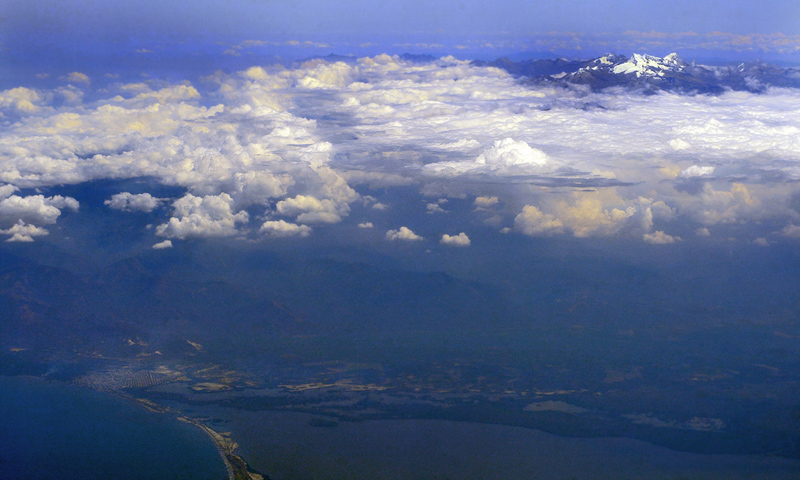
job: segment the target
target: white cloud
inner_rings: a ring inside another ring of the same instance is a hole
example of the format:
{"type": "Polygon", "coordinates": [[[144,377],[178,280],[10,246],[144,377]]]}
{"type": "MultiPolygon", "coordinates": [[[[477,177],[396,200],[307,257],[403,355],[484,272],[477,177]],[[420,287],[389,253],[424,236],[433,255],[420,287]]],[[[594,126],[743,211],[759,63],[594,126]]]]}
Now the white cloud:
{"type": "Polygon", "coordinates": [[[515,221],[515,227],[527,235],[536,236],[545,236],[562,233],[564,230],[564,226],[563,222],[551,214],[545,214],[535,206],[526,204],[521,213],[516,216],[515,221]]]}
{"type": "Polygon", "coordinates": [[[280,215],[291,216],[296,216],[297,222],[314,223],[336,223],[341,221],[342,216],[349,212],[349,206],[345,203],[338,203],[329,199],[320,200],[312,196],[298,195],[298,196],[278,202],[276,206],[276,210],[280,215]]]}
{"type": "MultiPolygon", "coordinates": [[[[628,204],[626,200],[609,191],[599,191],[597,192],[573,192],[570,197],[554,203],[553,212],[576,237],[599,236],[610,235],[619,231],[622,227],[635,221],[637,208],[628,204]]],[[[646,210],[638,213],[646,215],[646,210]]]]}
{"type": "Polygon", "coordinates": [[[471,245],[471,242],[468,236],[463,232],[462,232],[457,235],[451,236],[447,234],[443,234],[439,242],[444,245],[460,247],[467,247],[471,245]]]}
{"type": "Polygon", "coordinates": [[[674,209],[661,200],[650,203],[651,209],[654,217],[665,220],[671,220],[675,217],[676,213],[675,209],[674,209]]]}
{"type": "Polygon", "coordinates": [[[387,230],[385,237],[387,240],[420,241],[424,238],[418,235],[406,227],[402,226],[397,230],[387,230]]]}
{"type": "Polygon", "coordinates": [[[0,200],[7,198],[12,195],[12,194],[18,190],[18,188],[12,185],[3,185],[1,186],[0,187],[0,200]]]}
{"type": "Polygon", "coordinates": [[[515,228],[530,236],[546,236],[568,232],[577,237],[608,236],[616,233],[624,228],[647,232],[653,225],[651,205],[649,200],[641,197],[629,201],[609,191],[585,192],[575,191],[567,196],[562,196],[547,202],[546,212],[533,205],[526,205],[515,219],[515,228]]]}
{"type": "Polygon", "coordinates": [[[310,235],[312,231],[311,227],[304,225],[299,225],[287,222],[283,220],[276,221],[267,221],[262,224],[259,230],[259,233],[275,238],[287,237],[291,237],[295,236],[300,237],[306,237],[310,235]]]}
{"type": "Polygon", "coordinates": [[[472,175],[484,173],[489,173],[497,175],[514,175],[538,173],[549,163],[549,158],[543,151],[530,147],[525,141],[518,141],[510,138],[494,141],[492,146],[487,148],[472,161],[447,161],[428,164],[424,169],[427,174],[438,176],[447,176],[472,175]]]}
{"type": "Polygon", "coordinates": [[[172,248],[173,246],[172,241],[168,239],[161,242],[157,243],[152,246],[153,249],[165,249],[172,248]]]}
{"type": "Polygon", "coordinates": [[[662,231],[657,231],[653,233],[646,233],[643,235],[643,239],[646,243],[655,244],[672,244],[681,241],[680,237],[675,237],[668,234],[662,231]]]}
{"type": "Polygon", "coordinates": [[[148,193],[138,194],[132,194],[129,192],[124,192],[112,195],[112,197],[103,203],[113,209],[128,211],[133,211],[150,212],[159,207],[165,200],[154,197],[148,193]]]}
{"type": "Polygon", "coordinates": [[[706,183],[701,193],[690,208],[701,223],[707,225],[734,223],[750,219],[767,216],[770,212],[765,212],[759,199],[751,194],[747,186],[741,183],[733,183],[729,191],[715,190],[711,184],[706,183]]]}
{"type": "Polygon", "coordinates": [[[85,84],[86,85],[90,85],[91,81],[87,74],[75,71],[77,72],[72,72],[67,75],[66,79],[68,82],[85,84]]]}
{"type": "Polygon", "coordinates": [[[780,232],[782,236],[789,238],[800,238],[800,226],[795,225],[794,223],[790,223],[785,227],[780,232]]]}
{"type": "Polygon", "coordinates": [[[48,235],[49,233],[46,229],[33,225],[27,224],[20,220],[10,228],[5,230],[0,230],[0,234],[10,235],[12,236],[5,241],[9,242],[33,242],[35,237],[48,235]]]}
{"type": "Polygon", "coordinates": [[[498,204],[499,202],[498,197],[494,196],[477,196],[474,201],[474,206],[479,209],[488,209],[498,204]]]}
{"type": "Polygon", "coordinates": [[[714,166],[703,166],[693,165],[685,169],[680,172],[680,176],[689,178],[694,177],[698,177],[711,175],[714,172],[715,168],[714,166]]]}
{"type": "Polygon", "coordinates": [[[493,167],[505,167],[518,165],[527,166],[543,166],[548,162],[548,158],[546,154],[540,150],[532,148],[524,141],[517,141],[511,138],[506,138],[494,142],[493,146],[487,149],[476,159],[476,163],[487,165],[493,167]]]}
{"type": "Polygon", "coordinates": [[[358,227],[364,229],[369,229],[374,228],[374,225],[370,222],[364,222],[358,224],[358,227]]]}
{"type": "Polygon", "coordinates": [[[75,211],[79,210],[79,202],[75,199],[71,197],[66,197],[59,195],[48,197],[45,200],[48,204],[56,207],[62,209],[69,209],[75,211]]]}
{"type": "Polygon", "coordinates": [[[441,206],[437,203],[429,203],[425,206],[428,214],[442,213],[446,213],[447,211],[441,208],[441,206]]]}
{"type": "Polygon", "coordinates": [[[200,198],[189,193],[173,203],[173,216],[167,223],[159,225],[156,229],[156,234],[164,237],[182,239],[189,237],[218,237],[233,236],[241,233],[235,225],[249,221],[248,212],[242,211],[236,213],[232,212],[233,200],[226,192],[216,196],[208,195],[200,198]]]}
{"type": "Polygon", "coordinates": [[[54,224],[64,209],[78,210],[79,206],[78,201],[70,197],[57,196],[45,197],[42,195],[34,195],[22,197],[17,195],[12,195],[0,200],[0,220],[3,220],[15,222],[22,221],[33,224],[54,224]]]}
{"type": "Polygon", "coordinates": [[[288,175],[277,175],[269,172],[259,171],[248,171],[246,172],[238,172],[233,175],[233,187],[231,193],[239,206],[247,206],[255,204],[265,204],[269,199],[278,198],[286,194],[287,189],[294,184],[294,180],[288,175]]]}
{"type": "MultiPolygon", "coordinates": [[[[258,66],[232,74],[216,73],[203,79],[218,90],[203,95],[191,84],[150,80],[110,85],[108,97],[87,103],[82,91],[92,80],[76,71],[67,80],[74,85],[47,90],[21,87],[0,92],[0,115],[13,119],[0,133],[0,209],[3,221],[47,224],[56,220],[57,201],[21,206],[17,190],[105,179],[148,178],[184,189],[194,198],[229,196],[232,202],[226,216],[237,217],[232,224],[220,218],[176,214],[160,231],[170,238],[204,234],[233,235],[247,227],[243,209],[259,205],[296,223],[339,223],[359,197],[352,184],[372,189],[410,187],[423,193],[475,199],[474,208],[491,209],[501,202],[487,192],[502,192],[502,206],[516,211],[515,229],[531,235],[566,233],[578,236],[629,234],[637,237],[665,227],[662,222],[689,221],[699,226],[797,220],[787,201],[800,174],[800,93],[794,89],[771,89],[765,93],[727,92],[717,96],[661,94],[645,96],[620,90],[596,93],[523,84],[501,69],[481,67],[449,57],[424,64],[384,55],[348,63],[315,60],[291,68],[258,66]],[[25,217],[8,214],[10,210],[27,212],[25,217]],[[487,182],[498,187],[487,191],[487,182]]],[[[510,218],[492,220],[499,227],[510,218]]]]}
{"type": "Polygon", "coordinates": [[[0,115],[4,112],[19,115],[27,115],[39,112],[44,104],[46,104],[47,100],[46,96],[36,90],[23,87],[18,87],[0,92],[0,115]]]}

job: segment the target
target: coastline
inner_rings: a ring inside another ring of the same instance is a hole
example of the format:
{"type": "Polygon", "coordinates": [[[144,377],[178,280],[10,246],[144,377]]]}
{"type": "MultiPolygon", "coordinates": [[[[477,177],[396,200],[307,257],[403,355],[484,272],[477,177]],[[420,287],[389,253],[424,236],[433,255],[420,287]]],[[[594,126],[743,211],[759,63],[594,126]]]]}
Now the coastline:
{"type": "MultiPolygon", "coordinates": [[[[196,426],[212,440],[226,470],[228,480],[270,480],[267,476],[253,470],[243,458],[233,453],[238,446],[237,444],[198,420],[185,415],[178,414],[169,407],[164,406],[145,398],[135,396],[123,390],[98,388],[92,385],[73,382],[65,382],[65,384],[80,386],[96,392],[110,395],[136,404],[151,412],[161,414],[173,414],[178,421],[196,426]]],[[[24,377],[47,380],[44,376],[26,375],[19,376],[24,377]]]]}
{"type": "MultiPolygon", "coordinates": [[[[226,470],[228,480],[271,480],[266,476],[256,471],[240,456],[233,452],[239,446],[229,438],[217,432],[199,420],[185,415],[177,414],[175,418],[179,421],[196,426],[211,438],[222,460],[226,470]]],[[[170,408],[158,404],[148,399],[134,396],[126,392],[115,390],[101,390],[89,387],[93,390],[114,395],[133,402],[152,412],[162,414],[175,413],[170,408]]]]}
{"type": "Polygon", "coordinates": [[[20,375],[16,376],[0,376],[2,391],[0,402],[0,443],[6,445],[0,457],[0,478],[8,479],[39,478],[126,478],[132,480],[154,478],[197,479],[218,480],[228,477],[227,471],[215,456],[216,442],[212,443],[193,427],[179,421],[173,410],[118,392],[99,391],[69,382],[49,380],[41,376],[20,375]],[[133,470],[117,473],[122,467],[137,465],[133,470]]]}
{"type": "Polygon", "coordinates": [[[313,421],[318,415],[304,412],[227,410],[223,407],[208,405],[203,408],[203,415],[212,415],[229,421],[232,434],[256,469],[268,469],[276,479],[305,478],[369,478],[373,479],[412,478],[427,479],[448,478],[496,480],[515,478],[565,478],[611,480],[620,478],[620,472],[626,472],[626,478],[653,480],[692,478],[707,480],[724,480],[766,478],[788,480],[797,478],[800,463],[794,460],[754,455],[702,454],[677,451],[632,438],[620,437],[565,437],[523,427],[433,419],[389,419],[339,422],[334,426],[325,426],[313,421]]]}
{"type": "Polygon", "coordinates": [[[238,446],[235,442],[219,433],[198,420],[193,418],[181,415],[177,417],[177,420],[197,426],[212,439],[225,465],[229,480],[270,480],[266,476],[253,470],[242,457],[233,453],[238,446]]]}
{"type": "MultiPolygon", "coordinates": [[[[222,460],[226,470],[228,480],[270,480],[269,477],[256,471],[240,456],[234,453],[239,445],[226,436],[217,432],[199,420],[185,415],[177,414],[175,418],[180,421],[197,427],[211,438],[222,460]]],[[[170,408],[158,404],[148,399],[134,396],[125,392],[115,390],[106,392],[130,400],[155,413],[175,413],[170,408]]]]}

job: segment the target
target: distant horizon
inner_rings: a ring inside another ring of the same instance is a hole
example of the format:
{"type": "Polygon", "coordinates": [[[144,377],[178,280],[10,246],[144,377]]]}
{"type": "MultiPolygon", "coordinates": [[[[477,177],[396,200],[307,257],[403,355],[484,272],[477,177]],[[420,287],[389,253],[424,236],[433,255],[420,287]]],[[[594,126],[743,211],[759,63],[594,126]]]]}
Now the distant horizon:
{"type": "Polygon", "coordinates": [[[162,56],[219,57],[277,56],[295,60],[308,56],[335,54],[360,57],[386,53],[391,54],[448,55],[486,59],[507,56],[537,58],[567,57],[586,59],[609,53],[625,54],[640,53],[662,56],[674,52],[699,59],[760,59],[779,62],[800,62],[800,35],[770,34],[738,34],[727,32],[686,32],[678,33],[626,31],[621,33],[582,34],[573,32],[540,32],[517,37],[506,34],[485,35],[472,39],[456,36],[413,34],[383,37],[376,39],[346,35],[307,35],[238,37],[221,40],[213,38],[180,39],[158,38],[132,38],[102,42],[86,42],[79,38],[29,38],[24,36],[0,37],[0,57],[25,58],[30,61],[55,56],[70,56],[87,60],[118,56],[142,59],[162,56]]]}
{"type": "Polygon", "coordinates": [[[10,89],[30,82],[46,85],[55,78],[75,71],[107,76],[113,74],[125,76],[154,74],[169,75],[172,81],[181,79],[194,80],[218,70],[232,72],[256,66],[266,67],[276,65],[291,67],[309,60],[330,57],[346,57],[355,60],[383,55],[429,57],[436,59],[451,57],[464,61],[493,61],[505,58],[517,62],[564,58],[571,61],[589,60],[609,54],[620,55],[630,58],[635,54],[643,54],[662,58],[674,52],[685,62],[711,66],[760,62],[788,68],[800,66],[800,55],[760,55],[766,52],[738,51],[702,51],[664,46],[651,49],[638,49],[580,50],[559,52],[523,50],[516,51],[474,50],[454,48],[442,50],[405,48],[407,46],[365,47],[355,51],[343,45],[340,50],[335,46],[273,46],[242,50],[243,54],[231,55],[220,51],[188,54],[184,51],[165,50],[121,53],[110,51],[104,53],[72,51],[67,54],[57,49],[32,57],[7,51],[0,53],[0,58],[5,64],[5,72],[0,78],[0,89],[10,89]]]}

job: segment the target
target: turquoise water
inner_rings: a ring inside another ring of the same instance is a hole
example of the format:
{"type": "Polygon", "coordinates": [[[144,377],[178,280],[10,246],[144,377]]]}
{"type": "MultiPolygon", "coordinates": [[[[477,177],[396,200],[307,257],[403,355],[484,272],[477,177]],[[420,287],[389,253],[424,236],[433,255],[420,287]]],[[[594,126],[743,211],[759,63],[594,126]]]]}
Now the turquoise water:
{"type": "Polygon", "coordinates": [[[219,480],[227,478],[223,463],[212,441],[196,427],[179,421],[167,415],[152,412],[127,400],[63,383],[49,383],[37,378],[0,377],[0,479],[6,480],[39,478],[56,480],[97,478],[127,480],[153,479],[176,480],[219,480]]]}

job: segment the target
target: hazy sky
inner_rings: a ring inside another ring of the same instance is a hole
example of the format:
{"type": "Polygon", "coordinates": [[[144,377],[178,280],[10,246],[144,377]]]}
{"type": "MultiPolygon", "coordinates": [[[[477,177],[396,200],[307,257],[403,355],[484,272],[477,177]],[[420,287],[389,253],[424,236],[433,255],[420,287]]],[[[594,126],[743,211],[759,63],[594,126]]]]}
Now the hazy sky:
{"type": "MultiPolygon", "coordinates": [[[[800,2],[793,0],[748,1],[680,0],[669,2],[646,2],[630,0],[598,1],[567,0],[555,2],[501,0],[490,2],[473,0],[435,1],[412,0],[400,2],[356,0],[310,1],[293,0],[175,1],[142,0],[138,1],[82,0],[9,0],[0,4],[0,40],[7,49],[22,50],[48,48],[94,49],[111,45],[131,45],[135,47],[155,47],[183,41],[208,44],[254,40],[312,40],[335,44],[389,43],[404,39],[431,44],[486,39],[520,39],[555,32],[614,37],[625,32],[656,32],[670,34],[681,32],[773,35],[778,33],[791,36],[800,34],[800,2]]],[[[738,37],[729,41],[745,45],[753,39],[738,37]]],[[[796,50],[796,38],[788,40],[796,50]]]]}

